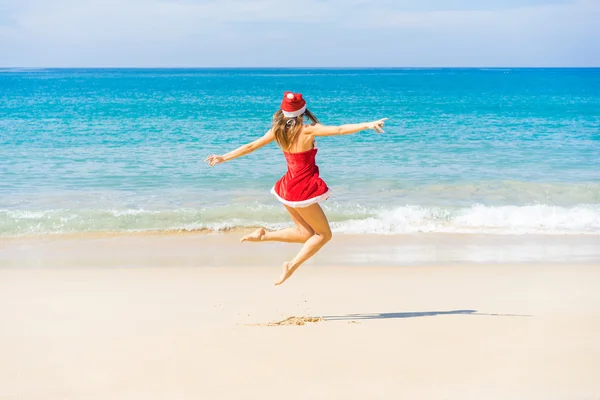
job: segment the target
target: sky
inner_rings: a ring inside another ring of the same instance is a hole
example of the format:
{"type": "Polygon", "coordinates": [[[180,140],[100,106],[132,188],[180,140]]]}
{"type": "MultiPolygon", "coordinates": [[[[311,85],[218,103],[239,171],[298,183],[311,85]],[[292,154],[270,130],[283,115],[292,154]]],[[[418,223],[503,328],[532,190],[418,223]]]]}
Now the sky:
{"type": "Polygon", "coordinates": [[[600,0],[268,0],[0,0],[0,67],[481,67],[600,66],[600,0]]]}

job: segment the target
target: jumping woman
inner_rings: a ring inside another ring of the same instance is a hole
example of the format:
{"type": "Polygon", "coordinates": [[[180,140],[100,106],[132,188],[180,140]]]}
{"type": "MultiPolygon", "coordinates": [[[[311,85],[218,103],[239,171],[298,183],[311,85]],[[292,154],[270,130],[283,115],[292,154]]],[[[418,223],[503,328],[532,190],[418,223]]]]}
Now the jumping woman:
{"type": "Polygon", "coordinates": [[[311,257],[331,239],[332,235],[329,223],[322,209],[318,203],[328,198],[330,194],[329,188],[319,176],[319,169],[315,162],[316,151],[315,138],[321,136],[346,135],[369,129],[382,133],[385,118],[378,121],[337,126],[325,126],[320,124],[318,120],[306,107],[306,103],[301,94],[285,92],[280,109],[274,114],[271,129],[262,137],[224,155],[211,155],[204,160],[212,167],[216,165],[248,154],[270,143],[275,140],[282,149],[287,162],[288,172],[272,187],[271,192],[284,206],[297,227],[271,231],[260,228],[240,240],[243,242],[278,241],[304,244],[301,250],[291,261],[283,263],[283,272],[274,285],[280,285],[290,277],[306,261],[311,257]],[[304,124],[306,118],[311,124],[304,124]]]}

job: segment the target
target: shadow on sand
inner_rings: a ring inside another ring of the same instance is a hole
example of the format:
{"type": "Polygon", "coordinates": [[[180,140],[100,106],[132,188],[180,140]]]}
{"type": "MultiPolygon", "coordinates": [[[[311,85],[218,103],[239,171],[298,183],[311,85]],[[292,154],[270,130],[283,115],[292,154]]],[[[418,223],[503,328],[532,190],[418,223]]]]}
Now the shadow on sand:
{"type": "Polygon", "coordinates": [[[322,316],[323,319],[327,321],[344,320],[348,321],[353,320],[389,319],[413,318],[424,317],[429,317],[443,315],[472,315],[487,316],[510,317],[531,317],[531,315],[507,314],[481,313],[476,310],[451,310],[449,311],[434,311],[412,312],[380,313],[348,314],[344,315],[322,316]]]}

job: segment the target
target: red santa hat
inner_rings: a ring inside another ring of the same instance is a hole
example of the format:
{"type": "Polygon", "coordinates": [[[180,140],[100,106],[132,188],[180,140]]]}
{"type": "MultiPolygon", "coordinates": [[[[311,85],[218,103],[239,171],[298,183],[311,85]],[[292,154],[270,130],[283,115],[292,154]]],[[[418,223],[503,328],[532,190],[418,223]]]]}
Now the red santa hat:
{"type": "Polygon", "coordinates": [[[302,94],[290,92],[285,92],[283,100],[281,104],[281,109],[285,117],[290,118],[298,117],[304,113],[306,109],[306,101],[302,98],[302,94]]]}

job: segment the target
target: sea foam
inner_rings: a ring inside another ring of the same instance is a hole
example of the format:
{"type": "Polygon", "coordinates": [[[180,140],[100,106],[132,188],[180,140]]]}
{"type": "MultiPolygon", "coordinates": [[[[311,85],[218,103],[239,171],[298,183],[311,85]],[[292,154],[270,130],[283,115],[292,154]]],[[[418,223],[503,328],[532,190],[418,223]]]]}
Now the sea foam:
{"type": "MultiPolygon", "coordinates": [[[[580,205],[569,208],[542,204],[519,206],[488,206],[476,204],[471,207],[429,207],[417,205],[408,205],[391,208],[369,209],[364,207],[331,205],[324,206],[335,232],[353,234],[458,233],[465,234],[542,234],[557,235],[578,234],[595,235],[600,234],[600,205],[580,205]]],[[[67,209],[45,210],[0,210],[0,237],[68,233],[103,232],[170,231],[176,230],[191,231],[201,230],[218,231],[259,226],[275,229],[291,225],[289,217],[278,207],[234,206],[204,209],[154,210],[132,209],[115,209],[105,210],[85,209],[79,210],[67,209]]]]}

